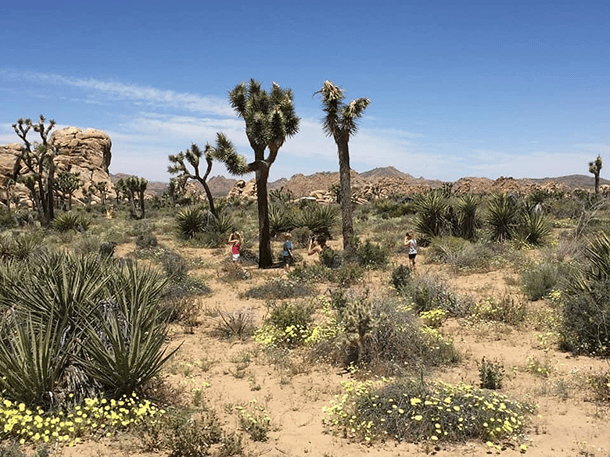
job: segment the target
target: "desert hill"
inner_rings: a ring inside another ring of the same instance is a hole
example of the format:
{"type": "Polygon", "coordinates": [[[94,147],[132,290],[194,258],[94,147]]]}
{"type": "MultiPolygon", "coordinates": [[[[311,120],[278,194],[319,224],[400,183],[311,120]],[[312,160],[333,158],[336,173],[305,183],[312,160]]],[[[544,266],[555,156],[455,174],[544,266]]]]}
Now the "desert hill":
{"type": "MultiPolygon", "coordinates": [[[[454,192],[459,193],[517,192],[528,193],[541,188],[552,190],[569,190],[582,189],[590,191],[594,190],[594,178],[590,175],[571,175],[562,177],[524,178],[501,177],[495,180],[479,177],[464,177],[452,183],[454,192]]],[[[372,189],[381,195],[404,194],[410,194],[428,189],[441,187],[445,182],[438,180],[430,180],[422,177],[416,178],[409,174],[401,171],[392,166],[388,166],[359,173],[352,170],[352,185],[356,191],[360,189],[372,189]]],[[[296,197],[308,196],[315,192],[326,192],[330,186],[339,182],[339,172],[317,172],[310,175],[296,174],[289,178],[282,178],[268,184],[269,189],[280,189],[292,192],[296,197]]],[[[208,183],[213,194],[218,197],[226,197],[240,180],[219,175],[209,179],[208,183]]],[[[154,194],[161,194],[166,188],[168,183],[158,182],[149,182],[147,191],[154,194]]],[[[111,179],[113,183],[127,174],[111,174],[111,179]]],[[[599,185],[610,185],[610,181],[602,178],[599,185]]]]}

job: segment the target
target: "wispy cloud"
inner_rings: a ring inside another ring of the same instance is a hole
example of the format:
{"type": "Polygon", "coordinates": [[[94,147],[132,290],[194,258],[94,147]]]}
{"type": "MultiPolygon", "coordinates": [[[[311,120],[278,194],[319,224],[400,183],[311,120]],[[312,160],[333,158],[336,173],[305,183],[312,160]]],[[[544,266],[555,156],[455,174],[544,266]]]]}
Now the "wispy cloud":
{"type": "MultiPolygon", "coordinates": [[[[203,113],[221,116],[234,115],[233,111],[226,100],[211,96],[202,96],[197,94],[177,92],[170,90],[159,89],[152,87],[113,81],[104,81],[93,78],[82,79],[66,77],[61,75],[36,72],[20,72],[4,70],[0,70],[0,77],[7,79],[24,79],[29,81],[60,86],[78,87],[118,99],[125,100],[157,106],[171,107],[197,113],[203,113]]],[[[96,99],[87,101],[93,104],[96,99]]]]}

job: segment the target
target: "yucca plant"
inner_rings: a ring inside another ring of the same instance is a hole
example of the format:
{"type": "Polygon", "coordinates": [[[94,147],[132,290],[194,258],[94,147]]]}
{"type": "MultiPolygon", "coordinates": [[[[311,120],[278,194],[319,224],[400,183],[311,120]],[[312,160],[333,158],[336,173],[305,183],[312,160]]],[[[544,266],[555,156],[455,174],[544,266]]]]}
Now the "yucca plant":
{"type": "Polygon", "coordinates": [[[106,295],[105,286],[112,274],[112,264],[96,255],[77,256],[63,252],[45,252],[30,259],[24,263],[12,262],[0,268],[0,303],[15,310],[17,314],[29,316],[36,323],[41,325],[49,319],[67,319],[72,329],[78,329],[82,319],[87,317],[97,302],[106,295]]]}
{"type": "Polygon", "coordinates": [[[458,225],[457,230],[460,236],[471,241],[475,238],[476,230],[480,224],[477,215],[477,211],[481,198],[472,194],[465,194],[458,197],[456,204],[456,208],[458,217],[458,225]]]}
{"type": "Polygon", "coordinates": [[[45,235],[43,231],[32,231],[20,232],[18,235],[5,233],[0,236],[0,258],[4,260],[11,259],[22,260],[35,253],[43,249],[42,244],[45,235]]]}
{"type": "Polygon", "coordinates": [[[148,268],[139,268],[134,262],[120,266],[93,256],[76,256],[61,252],[34,256],[25,263],[11,262],[0,266],[0,305],[5,311],[0,339],[0,390],[7,391],[10,396],[28,403],[48,403],[67,399],[67,393],[72,393],[79,398],[104,391],[114,394],[131,393],[157,373],[173,352],[165,351],[166,326],[164,310],[159,304],[164,292],[167,279],[162,272],[148,268]],[[25,388],[32,390],[33,394],[19,392],[25,388]]]}
{"type": "Polygon", "coordinates": [[[162,366],[177,349],[169,352],[163,349],[165,342],[167,328],[162,308],[159,304],[167,283],[166,277],[161,273],[150,268],[142,268],[134,264],[127,264],[120,269],[114,280],[109,283],[110,299],[101,303],[87,321],[83,349],[84,356],[78,357],[89,375],[107,389],[117,395],[129,393],[137,389],[158,373],[162,366]]]}
{"type": "Polygon", "coordinates": [[[295,226],[308,228],[311,232],[317,235],[320,234],[330,236],[330,230],[335,223],[339,214],[339,208],[334,205],[322,205],[315,203],[304,207],[297,215],[295,221],[295,226]]]}
{"type": "Polygon", "coordinates": [[[70,329],[67,319],[56,320],[52,312],[48,320],[43,324],[38,323],[28,315],[25,319],[17,320],[11,326],[11,334],[1,336],[3,341],[0,345],[0,390],[3,396],[9,399],[29,405],[49,406],[58,402],[59,387],[76,339],[70,335],[70,329]]]}
{"type": "Polygon", "coordinates": [[[524,241],[536,246],[542,245],[551,233],[551,227],[547,219],[544,214],[535,212],[534,213],[526,212],[522,217],[519,226],[519,232],[524,241]]]}
{"type": "Polygon", "coordinates": [[[491,196],[488,203],[487,208],[486,222],[490,228],[492,238],[497,241],[502,241],[510,239],[514,236],[516,230],[519,224],[520,211],[517,199],[512,195],[505,193],[499,193],[491,196]]]}
{"type": "Polygon", "coordinates": [[[417,218],[415,222],[415,227],[416,231],[423,235],[431,237],[446,235],[451,233],[451,226],[449,222],[447,213],[449,206],[447,198],[442,191],[437,189],[421,194],[417,195],[414,201],[417,213],[417,218]]]}
{"type": "Polygon", "coordinates": [[[294,222],[295,217],[292,213],[287,207],[278,205],[270,205],[269,210],[269,224],[271,236],[274,236],[283,232],[286,232],[291,230],[295,227],[294,222]]]}
{"type": "Polygon", "coordinates": [[[177,214],[176,219],[179,233],[186,239],[193,238],[196,234],[204,231],[211,216],[199,205],[188,207],[182,210],[177,214]]]}
{"type": "Polygon", "coordinates": [[[52,228],[61,232],[66,232],[70,230],[85,231],[89,228],[91,224],[91,220],[86,216],[81,214],[70,212],[66,212],[60,214],[55,217],[51,224],[52,228]]]}

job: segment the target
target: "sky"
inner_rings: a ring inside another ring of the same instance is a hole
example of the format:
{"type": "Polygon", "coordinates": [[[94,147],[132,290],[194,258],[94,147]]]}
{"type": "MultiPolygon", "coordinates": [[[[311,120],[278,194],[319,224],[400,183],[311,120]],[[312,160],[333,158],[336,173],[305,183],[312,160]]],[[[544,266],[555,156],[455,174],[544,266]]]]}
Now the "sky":
{"type": "MultiPolygon", "coordinates": [[[[128,173],[154,181],[169,182],[168,156],[186,150],[192,144],[214,143],[217,132],[224,132],[248,161],[254,159],[245,134],[245,125],[228,104],[228,92],[238,84],[255,78],[269,91],[273,82],[293,90],[296,113],[301,118],[299,134],[287,139],[271,169],[270,179],[338,170],[336,143],[322,132],[322,108],[318,91],[326,79],[345,89],[346,101],[366,96],[371,101],[349,143],[352,168],[359,172],[390,165],[415,177],[453,181],[463,177],[539,178],[588,173],[588,163],[599,155],[609,163],[600,173],[605,178],[610,165],[610,2],[606,0],[481,0],[275,1],[112,1],[98,2],[68,1],[42,2],[35,0],[5,5],[0,16],[0,145],[19,141],[11,126],[20,118],[37,119],[41,113],[58,125],[100,129],[112,137],[111,173],[128,173]]],[[[211,174],[229,176],[222,164],[216,163],[211,174]]]]}

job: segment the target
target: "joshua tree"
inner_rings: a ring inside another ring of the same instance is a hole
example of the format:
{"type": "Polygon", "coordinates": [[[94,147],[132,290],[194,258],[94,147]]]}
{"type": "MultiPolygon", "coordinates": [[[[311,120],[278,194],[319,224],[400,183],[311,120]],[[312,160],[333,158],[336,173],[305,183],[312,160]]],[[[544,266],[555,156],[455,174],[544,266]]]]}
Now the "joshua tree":
{"type": "Polygon", "coordinates": [[[92,193],[99,193],[100,198],[102,206],[103,205],[105,205],[108,191],[108,183],[105,181],[98,181],[91,186],[90,189],[92,193]]]}
{"type": "Polygon", "coordinates": [[[82,186],[82,182],[80,180],[80,173],[73,173],[68,170],[58,172],[54,183],[55,189],[59,196],[62,205],[63,207],[67,199],[67,209],[71,211],[73,193],[82,186]]]}
{"type": "Polygon", "coordinates": [[[50,120],[48,125],[45,125],[45,117],[41,114],[38,123],[34,123],[29,119],[19,119],[12,127],[24,144],[23,150],[17,157],[14,176],[15,180],[19,176],[21,168],[25,167],[27,173],[19,178],[27,186],[30,191],[33,203],[38,213],[40,221],[43,226],[48,226],[54,218],[54,196],[55,158],[60,149],[48,142],[50,131],[55,127],[55,120],[50,120]],[[41,143],[32,143],[26,138],[31,128],[40,135],[41,143]]]}
{"type": "Polygon", "coordinates": [[[595,179],[595,193],[598,194],[599,192],[599,180],[600,172],[602,168],[602,160],[600,155],[598,155],[595,161],[591,162],[589,162],[589,172],[593,174],[595,179]]]}
{"type": "Polygon", "coordinates": [[[204,188],[208,201],[211,213],[217,218],[217,215],[212,194],[207,183],[207,179],[212,169],[213,161],[216,158],[228,160],[228,155],[235,154],[233,147],[223,134],[217,134],[216,148],[207,143],[204,152],[199,148],[197,144],[193,143],[190,149],[175,155],[169,155],[170,162],[175,164],[168,167],[169,174],[177,174],[177,178],[184,183],[189,179],[198,181],[204,188]],[[206,171],[202,177],[200,173],[199,167],[202,156],[204,157],[207,164],[206,171]],[[185,160],[193,167],[193,172],[188,171],[185,160]]]}
{"type": "Polygon", "coordinates": [[[144,193],[147,187],[148,181],[144,178],[134,176],[130,176],[126,178],[122,178],[116,183],[115,188],[118,196],[122,191],[127,197],[131,206],[131,216],[135,219],[143,219],[145,215],[144,193]],[[136,198],[137,198],[140,211],[140,215],[137,214],[136,205],[136,198]]]}
{"type": "Polygon", "coordinates": [[[238,84],[229,94],[230,103],[237,113],[245,122],[247,136],[254,153],[254,161],[248,164],[244,157],[235,153],[227,144],[224,157],[218,159],[225,162],[230,173],[238,175],[255,172],[259,226],[259,268],[266,268],[272,266],[272,255],[270,239],[269,214],[267,187],[270,167],[276,159],[278,153],[285,140],[298,132],[300,119],[295,113],[292,89],[282,89],[277,83],[273,83],[272,89],[269,93],[261,88],[261,84],[253,79],[246,83],[238,84]],[[268,154],[265,158],[265,152],[268,148],[268,154]]]}
{"type": "Polygon", "coordinates": [[[317,93],[321,94],[323,111],[327,114],[323,120],[323,129],[327,135],[333,137],[337,145],[338,150],[340,181],[340,188],[342,215],[343,246],[345,251],[354,252],[354,233],[353,229],[350,172],[350,161],[348,144],[351,136],[357,132],[357,121],[371,102],[368,98],[360,98],[353,100],[347,104],[342,103],[345,97],[342,89],[327,79],[317,93]]]}

